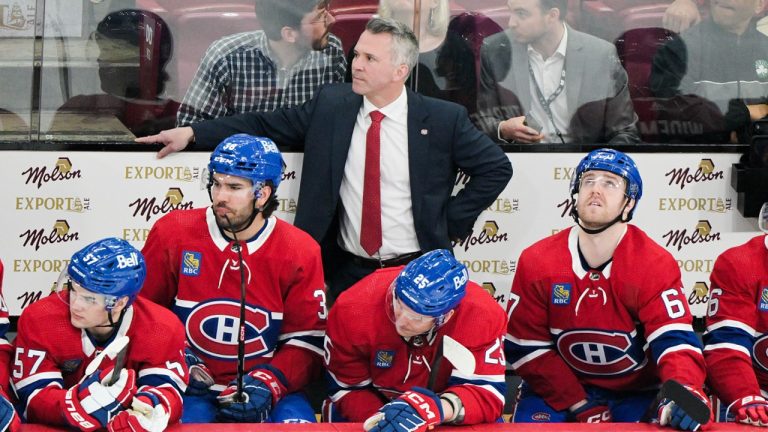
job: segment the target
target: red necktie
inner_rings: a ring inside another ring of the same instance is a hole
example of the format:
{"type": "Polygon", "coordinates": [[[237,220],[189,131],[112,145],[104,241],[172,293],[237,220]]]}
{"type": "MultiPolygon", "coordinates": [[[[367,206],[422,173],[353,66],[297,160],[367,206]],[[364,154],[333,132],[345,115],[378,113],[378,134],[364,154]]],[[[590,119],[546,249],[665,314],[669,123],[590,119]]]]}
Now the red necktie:
{"type": "Polygon", "coordinates": [[[364,184],[362,204],[362,215],[360,237],[360,244],[367,253],[372,256],[378,251],[382,244],[381,213],[380,170],[380,132],[381,122],[385,116],[380,111],[372,111],[370,115],[372,122],[366,134],[366,144],[365,165],[364,184]]]}

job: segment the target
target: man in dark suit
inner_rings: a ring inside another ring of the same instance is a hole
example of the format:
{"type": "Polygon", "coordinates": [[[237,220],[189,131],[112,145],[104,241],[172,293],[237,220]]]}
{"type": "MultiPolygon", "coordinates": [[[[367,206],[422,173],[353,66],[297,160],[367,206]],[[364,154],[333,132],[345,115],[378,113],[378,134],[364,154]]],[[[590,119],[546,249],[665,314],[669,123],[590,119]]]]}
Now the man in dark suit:
{"type": "Polygon", "coordinates": [[[481,53],[482,61],[480,87],[478,97],[478,124],[489,136],[500,141],[563,143],[567,142],[625,144],[640,142],[636,124],[637,118],[630,98],[627,75],[620,63],[613,45],[596,37],[574,30],[565,23],[567,0],[509,0],[507,4],[511,11],[508,30],[485,39],[481,53]]]}
{"type": "Polygon", "coordinates": [[[430,250],[451,247],[451,241],[468,236],[477,217],[502,192],[512,175],[511,163],[501,149],[472,125],[464,108],[456,104],[422,96],[407,90],[404,83],[417,60],[418,46],[414,34],[404,25],[393,20],[374,18],[367,25],[356,46],[352,65],[353,83],[323,86],[313,98],[302,106],[265,113],[250,113],[198,123],[137,140],[144,143],[162,142],[165,146],[159,156],[183,149],[194,139],[196,148],[210,148],[232,134],[241,132],[269,136],[280,144],[304,146],[304,162],[295,225],[306,231],[321,244],[331,298],[379,267],[401,265],[430,250]],[[364,210],[379,206],[364,196],[367,135],[373,121],[371,112],[381,112],[385,117],[380,121],[380,234],[378,246],[362,246],[361,235],[364,210]],[[452,196],[458,168],[471,178],[460,192],[452,196]]]}

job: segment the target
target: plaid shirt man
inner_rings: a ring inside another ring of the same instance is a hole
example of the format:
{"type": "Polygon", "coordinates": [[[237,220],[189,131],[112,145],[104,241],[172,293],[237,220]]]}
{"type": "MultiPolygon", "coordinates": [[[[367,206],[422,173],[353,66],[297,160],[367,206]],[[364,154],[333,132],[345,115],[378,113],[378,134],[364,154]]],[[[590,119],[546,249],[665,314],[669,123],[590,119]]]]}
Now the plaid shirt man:
{"type": "Polygon", "coordinates": [[[272,59],[267,37],[262,30],[231,35],[214,42],[206,52],[180,107],[177,117],[177,126],[183,126],[205,120],[251,111],[271,111],[278,108],[297,106],[310,99],[318,87],[327,83],[344,82],[347,64],[339,38],[331,34],[327,48],[320,51],[311,50],[290,68],[280,68],[272,59]]]}

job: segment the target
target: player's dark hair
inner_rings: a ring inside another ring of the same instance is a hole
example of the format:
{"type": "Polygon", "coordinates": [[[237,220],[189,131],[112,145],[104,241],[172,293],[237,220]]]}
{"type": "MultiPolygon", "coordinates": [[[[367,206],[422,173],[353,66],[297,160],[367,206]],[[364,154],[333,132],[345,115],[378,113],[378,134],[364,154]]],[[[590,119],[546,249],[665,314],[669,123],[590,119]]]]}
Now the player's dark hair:
{"type": "Polygon", "coordinates": [[[265,180],[265,186],[269,186],[271,190],[270,196],[261,211],[262,215],[265,219],[270,217],[274,211],[278,208],[279,204],[276,193],[276,189],[273,182],[270,180],[265,180]]]}
{"type": "Polygon", "coordinates": [[[563,21],[565,20],[567,12],[567,0],[539,0],[540,6],[542,11],[545,12],[553,8],[558,9],[560,13],[560,20],[563,21]]]}
{"type": "Polygon", "coordinates": [[[256,13],[261,26],[267,37],[271,40],[277,41],[281,39],[281,32],[283,27],[290,27],[295,29],[299,29],[304,15],[311,12],[318,5],[320,8],[327,7],[330,0],[255,0],[255,7],[256,13]]]}

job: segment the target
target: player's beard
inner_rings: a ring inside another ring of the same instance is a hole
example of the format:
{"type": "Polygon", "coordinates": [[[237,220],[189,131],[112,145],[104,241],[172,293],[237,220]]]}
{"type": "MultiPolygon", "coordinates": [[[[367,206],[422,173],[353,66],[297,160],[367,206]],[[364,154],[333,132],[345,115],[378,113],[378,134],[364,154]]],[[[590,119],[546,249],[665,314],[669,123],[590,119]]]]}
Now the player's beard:
{"type": "Polygon", "coordinates": [[[596,199],[600,203],[600,207],[593,207],[591,204],[594,198],[590,197],[581,203],[577,203],[577,210],[580,222],[585,228],[594,229],[602,227],[608,224],[616,215],[608,214],[611,212],[607,207],[606,199],[596,199]]]}
{"type": "Polygon", "coordinates": [[[316,51],[321,51],[327,47],[329,43],[329,40],[330,30],[327,30],[321,37],[314,40],[311,45],[312,49],[316,51]]]}
{"type": "Polygon", "coordinates": [[[216,205],[214,209],[214,215],[218,226],[224,230],[229,231],[233,228],[237,232],[241,231],[248,228],[255,218],[250,217],[256,210],[252,207],[249,213],[245,214],[241,212],[235,211],[224,205],[216,205]],[[219,208],[227,209],[227,212],[221,215],[215,210],[219,208]]]}
{"type": "Polygon", "coordinates": [[[601,204],[596,211],[592,210],[588,211],[593,198],[589,197],[584,203],[577,203],[577,212],[581,226],[588,229],[599,229],[614,223],[618,217],[622,219],[622,214],[625,210],[628,199],[625,197],[617,208],[609,203],[609,199],[605,197],[594,199],[601,204]]]}

